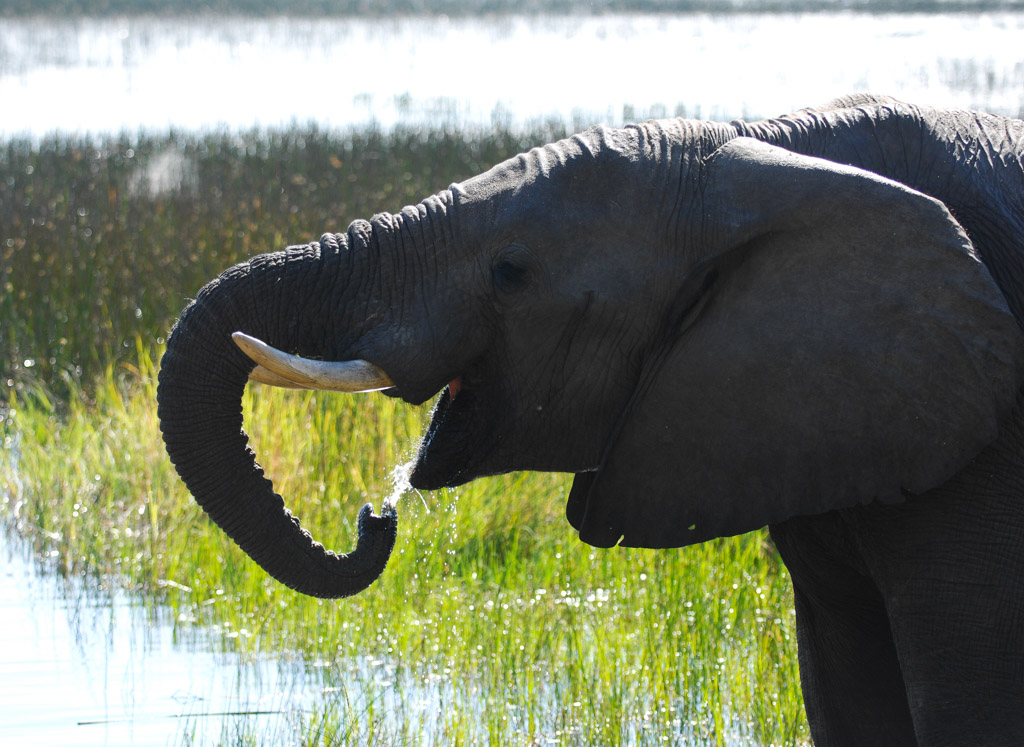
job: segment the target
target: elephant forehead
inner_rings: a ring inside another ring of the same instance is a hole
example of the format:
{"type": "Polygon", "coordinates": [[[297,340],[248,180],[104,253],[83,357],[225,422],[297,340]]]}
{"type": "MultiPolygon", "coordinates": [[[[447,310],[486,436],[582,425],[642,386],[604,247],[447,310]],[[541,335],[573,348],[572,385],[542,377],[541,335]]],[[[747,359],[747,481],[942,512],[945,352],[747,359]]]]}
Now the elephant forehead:
{"type": "Polygon", "coordinates": [[[451,189],[454,194],[468,200],[489,200],[504,193],[516,194],[528,185],[555,180],[568,172],[570,183],[576,179],[578,171],[607,160],[618,161],[622,154],[620,144],[611,134],[618,132],[600,128],[593,128],[586,132],[521,153],[466,181],[452,185],[451,189]],[[609,146],[614,142],[616,147],[609,146]]]}
{"type": "Polygon", "coordinates": [[[509,191],[512,174],[504,168],[504,164],[500,164],[487,171],[462,182],[453,183],[449,188],[457,204],[463,205],[490,200],[504,192],[509,191]]]}

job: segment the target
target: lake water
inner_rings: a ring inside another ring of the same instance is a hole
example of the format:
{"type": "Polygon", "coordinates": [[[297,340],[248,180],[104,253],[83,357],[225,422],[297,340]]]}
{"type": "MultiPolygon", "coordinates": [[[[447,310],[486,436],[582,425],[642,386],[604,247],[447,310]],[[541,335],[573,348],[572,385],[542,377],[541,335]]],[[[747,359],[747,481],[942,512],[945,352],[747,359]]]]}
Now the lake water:
{"type": "Polygon", "coordinates": [[[213,633],[184,642],[175,640],[175,627],[163,609],[146,606],[122,592],[91,589],[83,581],[64,581],[43,571],[18,542],[12,545],[0,530],[0,745],[173,745],[194,738],[196,744],[215,743],[226,730],[243,724],[254,732],[286,736],[293,711],[316,699],[316,685],[302,676],[301,667],[279,667],[268,661],[243,661],[238,655],[215,653],[219,647],[213,633]]]}
{"type": "Polygon", "coordinates": [[[453,685],[440,679],[423,682],[397,673],[393,664],[368,655],[328,662],[266,656],[242,656],[223,641],[239,633],[204,626],[191,619],[176,621],[167,609],[121,589],[99,588],[96,583],[79,578],[65,579],[47,569],[46,558],[33,558],[22,540],[10,538],[0,526],[0,746],[63,747],[243,744],[299,744],[314,721],[313,714],[326,701],[342,700],[357,712],[367,712],[371,701],[363,695],[371,683],[391,682],[377,702],[379,727],[401,733],[405,719],[432,730],[453,685]]]}
{"type": "Polygon", "coordinates": [[[0,134],[26,133],[36,136],[55,130],[100,133],[128,129],[277,126],[314,121],[327,127],[360,124],[526,124],[539,119],[556,119],[576,126],[677,113],[715,119],[767,116],[818,103],[844,93],[869,90],[929,104],[972,107],[1017,116],[1024,110],[1024,11],[987,14],[757,14],[503,18],[499,19],[220,19],[5,20],[0,27],[0,134]]]}

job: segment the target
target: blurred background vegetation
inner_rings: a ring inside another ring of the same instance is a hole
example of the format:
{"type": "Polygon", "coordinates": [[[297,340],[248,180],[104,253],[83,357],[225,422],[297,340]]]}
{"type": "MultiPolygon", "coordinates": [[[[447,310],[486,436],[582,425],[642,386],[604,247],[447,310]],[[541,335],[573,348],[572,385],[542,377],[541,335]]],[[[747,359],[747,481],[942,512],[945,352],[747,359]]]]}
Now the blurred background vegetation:
{"type": "Polygon", "coordinates": [[[446,187],[454,179],[465,179],[516,153],[564,135],[563,125],[551,124],[527,133],[498,129],[420,129],[322,131],[313,126],[290,130],[231,133],[140,135],[93,138],[50,136],[37,143],[17,138],[0,146],[0,376],[13,384],[29,380],[62,390],[69,382],[86,382],[112,361],[134,361],[137,337],[150,348],[162,343],[174,318],[205,282],[242,258],[317,239],[325,231],[343,231],[351,221],[386,209],[393,211],[446,187]]]}

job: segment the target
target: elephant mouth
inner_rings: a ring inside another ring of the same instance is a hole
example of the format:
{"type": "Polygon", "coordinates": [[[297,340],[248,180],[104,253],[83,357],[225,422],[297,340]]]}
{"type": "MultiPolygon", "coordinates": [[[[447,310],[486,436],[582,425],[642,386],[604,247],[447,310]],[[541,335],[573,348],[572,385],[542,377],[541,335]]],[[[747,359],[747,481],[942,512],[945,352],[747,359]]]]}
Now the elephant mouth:
{"type": "Polygon", "coordinates": [[[423,437],[409,477],[411,486],[418,489],[431,490],[459,485],[484,474],[477,468],[500,440],[496,432],[496,425],[483,413],[501,411],[489,406],[485,408],[484,401],[489,400],[483,380],[477,372],[470,371],[451,380],[443,389],[434,407],[429,425],[423,437]]]}
{"type": "MultiPolygon", "coordinates": [[[[501,424],[485,414],[502,411],[494,407],[495,398],[488,387],[483,364],[470,365],[467,373],[453,377],[442,389],[433,410],[431,421],[422,440],[409,477],[410,486],[428,490],[459,485],[486,474],[494,474],[497,470],[484,470],[480,468],[502,438],[497,434],[501,424]]],[[[311,360],[284,353],[255,338],[236,331],[232,339],[258,365],[250,375],[253,380],[278,386],[351,392],[381,390],[389,396],[397,396],[413,404],[419,404],[429,397],[427,393],[418,394],[394,383],[383,370],[365,361],[346,361],[338,362],[311,360]]]]}

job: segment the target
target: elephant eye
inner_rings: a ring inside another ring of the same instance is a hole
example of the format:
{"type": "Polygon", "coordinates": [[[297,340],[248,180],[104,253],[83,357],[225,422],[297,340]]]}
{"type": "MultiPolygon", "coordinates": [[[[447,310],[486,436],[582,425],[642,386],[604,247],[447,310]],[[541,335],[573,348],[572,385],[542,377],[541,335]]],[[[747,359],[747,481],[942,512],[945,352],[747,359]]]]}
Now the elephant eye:
{"type": "Polygon", "coordinates": [[[529,279],[529,270],[523,265],[510,258],[506,257],[497,262],[493,268],[493,281],[497,290],[502,293],[513,293],[522,289],[527,283],[529,279]]]}

